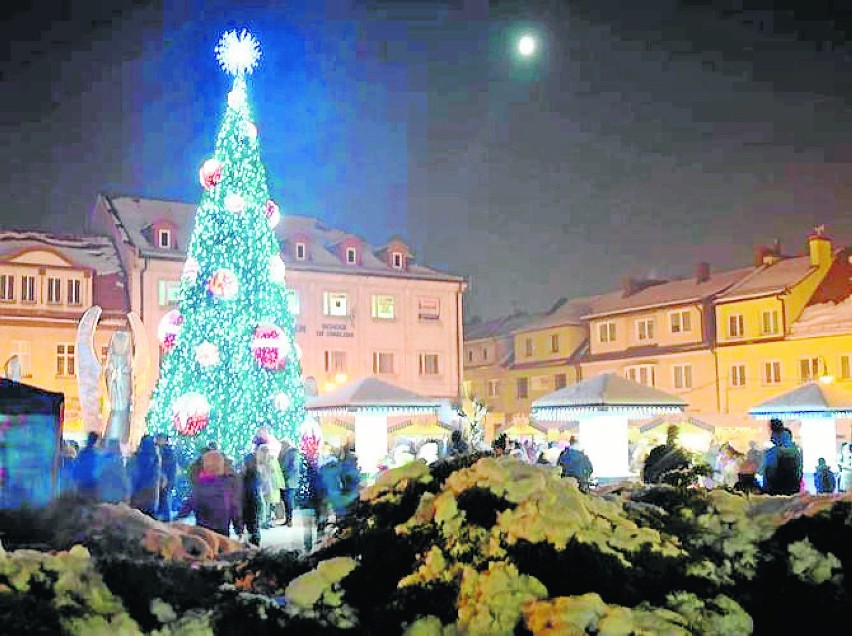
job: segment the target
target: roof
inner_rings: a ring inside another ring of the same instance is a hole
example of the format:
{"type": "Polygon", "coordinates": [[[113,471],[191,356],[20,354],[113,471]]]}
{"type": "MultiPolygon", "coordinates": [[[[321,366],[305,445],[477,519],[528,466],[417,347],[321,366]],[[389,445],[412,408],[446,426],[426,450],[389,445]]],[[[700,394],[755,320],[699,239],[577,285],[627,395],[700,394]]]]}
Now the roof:
{"type": "Polygon", "coordinates": [[[442,399],[427,397],[373,377],[367,377],[349,383],[333,391],[317,397],[309,398],[306,403],[306,410],[314,412],[347,410],[356,411],[363,409],[378,409],[385,408],[397,411],[412,410],[435,410],[441,405],[442,399]]]}
{"type": "Polygon", "coordinates": [[[815,269],[811,264],[810,255],[784,258],[774,263],[754,268],[752,274],[744,278],[719,295],[719,300],[723,301],[781,292],[800,281],[815,269]]]}
{"type": "Polygon", "coordinates": [[[510,315],[501,317],[484,322],[464,326],[464,338],[465,342],[507,336],[535,319],[538,314],[532,315],[522,312],[510,315]]]}
{"type": "Polygon", "coordinates": [[[792,416],[801,416],[807,414],[818,416],[852,417],[852,394],[832,384],[825,384],[818,382],[810,382],[787,392],[765,401],[750,409],[749,414],[757,417],[792,416]]]}
{"type": "Polygon", "coordinates": [[[844,300],[836,303],[830,302],[812,305],[805,308],[798,320],[791,325],[791,336],[804,336],[852,333],[852,295],[848,295],[844,300]]]}
{"type": "MultiPolygon", "coordinates": [[[[102,195],[118,221],[124,228],[126,239],[144,255],[150,257],[177,260],[182,260],[192,232],[197,205],[183,202],[127,196],[102,195]],[[146,235],[146,228],[161,220],[171,221],[175,226],[175,239],[178,249],[161,248],[152,243],[146,235]]],[[[345,273],[374,274],[391,277],[462,281],[462,277],[452,275],[411,262],[405,270],[393,269],[376,255],[379,249],[364,242],[360,265],[345,264],[331,251],[331,247],[354,235],[343,230],[329,227],[316,218],[282,213],[282,219],[275,231],[282,245],[292,236],[304,237],[310,241],[310,261],[293,261],[286,252],[281,254],[289,269],[345,273]]]]}
{"type": "Polygon", "coordinates": [[[549,359],[524,362],[519,362],[513,357],[510,368],[514,370],[522,370],[540,368],[547,368],[559,366],[568,366],[576,364],[588,355],[589,342],[588,337],[578,344],[578,345],[570,355],[554,359],[549,359]]]}
{"type": "Polygon", "coordinates": [[[754,266],[721,272],[711,272],[708,278],[701,282],[697,282],[695,277],[673,280],[648,286],[627,296],[621,290],[594,297],[590,311],[582,317],[589,318],[630,311],[639,309],[669,305],[680,305],[701,300],[721,293],[754,272],[754,266]]]}
{"type": "Polygon", "coordinates": [[[557,307],[553,310],[537,317],[532,317],[528,323],[519,327],[517,331],[522,332],[549,328],[574,324],[578,325],[582,324],[582,317],[591,312],[595,301],[599,296],[592,297],[573,299],[557,307]]]}
{"type": "Polygon", "coordinates": [[[678,397],[638,383],[613,373],[604,373],[548,394],[532,402],[532,409],[608,407],[685,407],[687,402],[678,397]]]}

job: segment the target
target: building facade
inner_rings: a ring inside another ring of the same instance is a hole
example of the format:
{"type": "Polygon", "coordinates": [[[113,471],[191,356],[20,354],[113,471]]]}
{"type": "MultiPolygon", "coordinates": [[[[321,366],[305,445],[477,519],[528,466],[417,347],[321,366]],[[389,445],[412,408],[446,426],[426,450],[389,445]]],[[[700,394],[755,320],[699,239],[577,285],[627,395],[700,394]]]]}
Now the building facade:
{"type": "Polygon", "coordinates": [[[0,356],[6,377],[16,375],[22,383],[65,394],[64,430],[71,435],[81,435],[83,430],[77,381],[77,331],[79,320],[86,309],[94,303],[104,309],[95,334],[95,348],[103,363],[109,341],[115,331],[127,328],[126,315],[129,309],[125,275],[115,245],[108,238],[101,236],[63,236],[41,232],[2,231],[0,235],[0,356]]]}
{"type": "MultiPolygon", "coordinates": [[[[296,340],[302,352],[301,364],[308,392],[321,394],[343,384],[373,375],[423,395],[457,400],[462,379],[462,300],[466,281],[416,263],[408,245],[396,236],[379,248],[368,244],[357,236],[326,226],[314,218],[285,215],[277,229],[287,270],[287,285],[295,292],[291,308],[296,317],[296,340]]],[[[127,276],[130,307],[142,317],[153,352],[159,351],[158,326],[165,315],[177,306],[180,290],[179,282],[197,206],[178,202],[100,194],[88,220],[92,230],[109,236],[119,247],[119,255],[127,276]]]]}

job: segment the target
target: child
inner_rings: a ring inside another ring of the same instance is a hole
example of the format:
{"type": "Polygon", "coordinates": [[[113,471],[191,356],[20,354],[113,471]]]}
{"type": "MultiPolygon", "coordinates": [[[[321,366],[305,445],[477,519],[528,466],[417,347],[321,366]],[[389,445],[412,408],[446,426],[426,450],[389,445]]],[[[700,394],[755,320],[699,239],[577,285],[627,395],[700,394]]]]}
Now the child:
{"type": "Polygon", "coordinates": [[[825,459],[820,456],[815,472],[814,479],[816,492],[819,494],[828,494],[834,492],[836,485],[836,477],[827,464],[825,459]]]}

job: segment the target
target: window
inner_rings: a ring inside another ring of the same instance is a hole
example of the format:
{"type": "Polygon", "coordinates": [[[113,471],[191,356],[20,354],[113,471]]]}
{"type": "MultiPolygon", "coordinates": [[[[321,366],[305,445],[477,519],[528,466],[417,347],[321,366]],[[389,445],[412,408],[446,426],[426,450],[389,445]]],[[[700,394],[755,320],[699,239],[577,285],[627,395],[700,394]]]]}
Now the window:
{"type": "Polygon", "coordinates": [[[637,339],[641,341],[654,340],[654,329],[655,325],[653,319],[637,320],[636,325],[637,339]]]}
{"type": "Polygon", "coordinates": [[[68,305],[82,305],[81,294],[81,280],[69,280],[67,283],[67,287],[68,305]]]}
{"type": "Polygon", "coordinates": [[[488,359],[488,350],[487,346],[483,346],[482,349],[482,357],[483,361],[487,361],[488,359]]]}
{"type": "Polygon", "coordinates": [[[404,267],[404,263],[403,254],[399,252],[392,252],[392,264],[393,268],[402,270],[404,267]]]}
{"type": "Polygon", "coordinates": [[[744,332],[744,327],[743,316],[739,314],[729,316],[728,321],[728,337],[733,338],[739,338],[743,336],[744,332]]]}
{"type": "Polygon", "coordinates": [[[526,338],[525,341],[525,354],[528,358],[529,357],[533,355],[533,343],[531,338],[526,338]]]}
{"type": "Polygon", "coordinates": [[[771,311],[766,311],[762,312],[762,332],[764,335],[775,334],[779,332],[779,326],[778,313],[775,309],[771,311]]]}
{"type": "Polygon", "coordinates": [[[420,375],[439,375],[439,363],[437,354],[433,354],[421,353],[419,357],[419,371],[420,375]]]}
{"type": "Polygon", "coordinates": [[[737,365],[732,365],[730,368],[729,380],[732,387],[740,387],[746,385],[746,367],[742,363],[737,365]]]}
{"type": "Polygon", "coordinates": [[[342,351],[324,351],[324,359],[325,371],[330,374],[344,373],[346,370],[346,352],[342,351]]]}
{"type": "Polygon", "coordinates": [[[488,397],[497,397],[499,394],[499,380],[495,379],[489,379],[488,382],[488,387],[487,389],[488,397]]]}
{"type": "Polygon", "coordinates": [[[852,363],[852,355],[846,355],[840,356],[840,379],[846,380],[852,379],[852,363]]]}
{"type": "Polygon", "coordinates": [[[0,300],[5,301],[14,301],[14,275],[0,275],[0,300]]]}
{"type": "Polygon", "coordinates": [[[551,337],[551,353],[558,353],[560,348],[559,335],[554,333],[551,337]]]}
{"type": "Polygon", "coordinates": [[[57,345],[56,366],[56,375],[62,377],[73,377],[75,374],[75,345],[71,344],[62,344],[57,345]]]}
{"type": "Polygon", "coordinates": [[[516,392],[517,398],[527,398],[529,393],[528,378],[522,377],[516,379],[516,392]]]}
{"type": "Polygon", "coordinates": [[[346,249],[346,262],[349,264],[357,264],[357,250],[351,246],[346,249]]]}
{"type": "Polygon", "coordinates": [[[800,371],[800,381],[804,383],[816,380],[820,377],[819,368],[819,358],[815,357],[800,359],[799,363],[800,371]]]}
{"type": "Polygon", "coordinates": [[[22,284],[21,293],[21,301],[27,303],[36,303],[36,277],[31,275],[24,275],[21,280],[22,284]]]}
{"type": "Polygon", "coordinates": [[[692,369],[691,365],[675,365],[673,368],[673,380],[674,388],[679,389],[687,389],[692,388],[692,369]]]}
{"type": "Polygon", "coordinates": [[[373,374],[393,374],[393,354],[386,352],[373,352],[373,374]]]}
{"type": "Polygon", "coordinates": [[[679,311],[670,314],[671,333],[683,333],[691,331],[691,314],[687,311],[679,311]]]}
{"type": "Polygon", "coordinates": [[[781,369],[779,361],[766,361],[764,364],[764,375],[763,379],[765,384],[779,384],[781,381],[781,369]]]}
{"type": "Polygon", "coordinates": [[[599,342],[604,343],[614,342],[616,337],[616,326],[614,322],[606,322],[598,325],[599,342]]]}
{"type": "Polygon", "coordinates": [[[300,298],[299,294],[297,290],[291,288],[288,293],[287,298],[288,309],[292,316],[296,316],[300,314],[300,298]]]}
{"type": "Polygon", "coordinates": [[[166,281],[160,280],[158,283],[158,301],[160,307],[175,305],[179,302],[180,296],[180,282],[174,281],[166,281]]]}
{"type": "Polygon", "coordinates": [[[467,354],[467,358],[469,363],[472,363],[473,361],[473,351],[472,349],[468,349],[467,354]]]}
{"type": "Polygon", "coordinates": [[[31,377],[31,346],[29,341],[12,341],[12,354],[17,357],[21,378],[27,378],[31,377]]]}
{"type": "Polygon", "coordinates": [[[295,245],[295,259],[301,261],[306,260],[306,244],[303,242],[296,242],[295,245]]]}
{"type": "Polygon", "coordinates": [[[329,316],[344,317],[348,316],[348,301],[346,293],[328,292],[323,292],[323,311],[324,315],[329,316]]]}
{"type": "Polygon", "coordinates": [[[372,295],[372,317],[378,319],[391,320],[395,318],[394,297],[390,295],[372,295]]]}
{"type": "Polygon", "coordinates": [[[440,304],[438,298],[419,298],[419,305],[418,316],[420,320],[438,320],[440,317],[440,304]]]}
{"type": "Polygon", "coordinates": [[[168,229],[160,229],[158,232],[158,244],[160,248],[169,248],[172,246],[171,237],[171,231],[168,229]]]}
{"type": "Polygon", "coordinates": [[[554,384],[555,390],[558,390],[567,387],[567,376],[563,372],[559,374],[555,374],[554,379],[554,384]]]}
{"type": "Polygon", "coordinates": [[[61,304],[61,279],[53,277],[47,279],[47,302],[51,304],[61,304]]]}
{"type": "Polygon", "coordinates": [[[655,386],[655,370],[653,365],[637,365],[635,366],[627,367],[625,370],[625,377],[637,383],[652,387],[655,386]]]}

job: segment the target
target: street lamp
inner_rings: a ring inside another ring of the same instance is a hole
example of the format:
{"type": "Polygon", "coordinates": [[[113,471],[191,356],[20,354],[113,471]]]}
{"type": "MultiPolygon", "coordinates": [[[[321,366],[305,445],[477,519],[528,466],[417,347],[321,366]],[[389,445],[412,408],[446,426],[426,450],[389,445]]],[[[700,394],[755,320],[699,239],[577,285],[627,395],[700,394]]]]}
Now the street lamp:
{"type": "Polygon", "coordinates": [[[529,34],[524,34],[518,41],[518,52],[524,57],[529,57],[533,55],[537,48],[537,43],[535,38],[529,34]]]}

